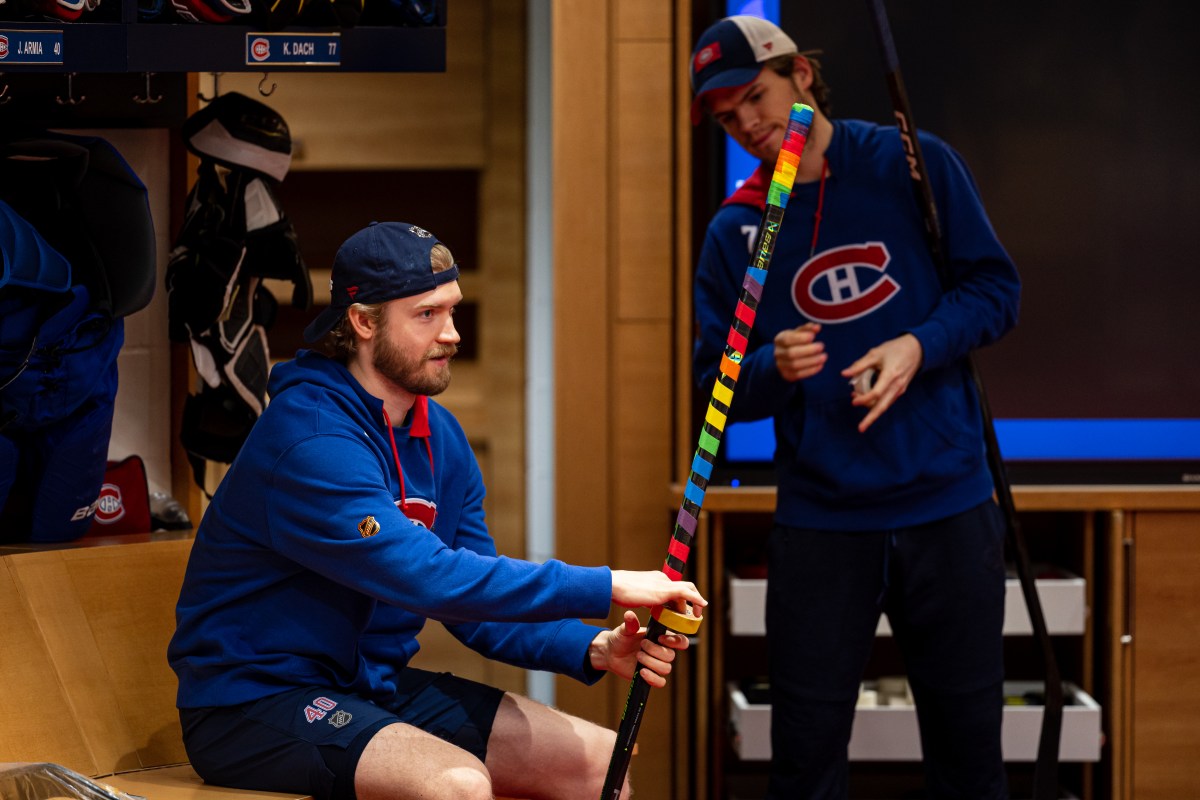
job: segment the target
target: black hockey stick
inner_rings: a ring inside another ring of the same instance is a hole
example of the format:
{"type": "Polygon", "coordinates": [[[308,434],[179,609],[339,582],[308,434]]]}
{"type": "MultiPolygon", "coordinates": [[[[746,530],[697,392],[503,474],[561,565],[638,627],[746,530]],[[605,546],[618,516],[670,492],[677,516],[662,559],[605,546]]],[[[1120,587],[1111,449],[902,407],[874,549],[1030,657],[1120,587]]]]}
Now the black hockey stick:
{"type": "MultiPolygon", "coordinates": [[[[1063,708],[1063,688],[1051,640],[1048,633],[1006,472],[1000,451],[982,377],[974,358],[968,355],[969,370],[979,398],[988,465],[992,475],[995,493],[1004,515],[1007,536],[1011,546],[1026,607],[1042,656],[1045,681],[1043,717],[1034,777],[1033,800],[1051,800],[1058,797],[1057,777],[1063,708]]],[[[927,242],[938,270],[939,279],[944,290],[952,286],[943,246],[940,222],[910,105],[905,90],[895,46],[883,0],[867,0],[871,19],[885,67],[885,74],[897,124],[903,144],[916,197],[925,225],[927,242]]]]}
{"type": "MultiPolygon", "coordinates": [[[[798,103],[792,106],[784,139],[775,167],[755,247],[747,269],[708,408],[662,571],[674,580],[680,580],[685,569],[698,523],[698,519],[724,428],[780,228],[813,117],[812,107],[798,103]]],[[[651,687],[641,676],[639,667],[635,672],[627,697],[600,800],[617,800],[623,786],[651,687]]],[[[698,629],[699,619],[660,607],[653,610],[645,638],[655,642],[668,630],[692,634],[698,629]]]]}

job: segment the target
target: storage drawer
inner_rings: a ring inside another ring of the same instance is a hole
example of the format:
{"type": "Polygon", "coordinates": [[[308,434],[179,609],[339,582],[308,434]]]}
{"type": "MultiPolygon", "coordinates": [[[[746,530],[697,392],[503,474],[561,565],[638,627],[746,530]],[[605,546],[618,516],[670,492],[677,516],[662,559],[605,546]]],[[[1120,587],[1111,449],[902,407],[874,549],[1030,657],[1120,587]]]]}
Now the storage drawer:
{"type": "MultiPolygon", "coordinates": [[[[1052,635],[1083,634],[1086,626],[1086,580],[1066,573],[1063,577],[1037,579],[1036,585],[1048,631],[1052,635]]],[[[765,634],[766,579],[744,579],[730,576],[729,583],[730,634],[745,636],[760,636],[765,634]]],[[[1033,633],[1018,578],[1009,578],[1006,583],[1004,635],[1028,635],[1033,633]]],[[[876,634],[890,637],[891,631],[887,618],[882,616],[876,634]]]]}
{"type": "MultiPolygon", "coordinates": [[[[910,706],[883,706],[857,710],[849,748],[850,760],[869,761],[918,761],[921,757],[918,728],[915,709],[910,706]]],[[[1094,762],[1099,760],[1102,741],[1101,709],[1094,699],[1073,684],[1065,683],[1064,688],[1065,698],[1059,760],[1066,762],[1094,762]]],[[[738,685],[731,683],[727,687],[733,748],[742,760],[770,760],[770,704],[750,703],[738,685]]],[[[1035,761],[1043,712],[1042,706],[1005,706],[1002,733],[1002,746],[1005,761],[1035,761]]],[[[1040,682],[1005,682],[1005,695],[1020,695],[1041,689],[1040,682]]]]}

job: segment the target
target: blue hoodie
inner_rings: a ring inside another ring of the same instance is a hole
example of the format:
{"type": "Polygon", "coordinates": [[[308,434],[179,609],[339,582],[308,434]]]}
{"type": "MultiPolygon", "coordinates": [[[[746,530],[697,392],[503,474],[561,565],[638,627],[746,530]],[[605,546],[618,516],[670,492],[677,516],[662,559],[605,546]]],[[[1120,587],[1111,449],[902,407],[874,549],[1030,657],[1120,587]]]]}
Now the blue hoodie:
{"type": "Polygon", "coordinates": [[[581,623],[579,617],[604,618],[610,610],[611,574],[607,567],[584,568],[553,561],[540,564],[498,556],[483,520],[483,487],[478,467],[461,427],[446,409],[421,397],[402,426],[388,430],[381,401],[367,393],[344,366],[321,355],[303,350],[296,359],[274,367],[269,388],[272,399],[219,487],[197,532],[176,612],[177,628],[167,655],[179,679],[179,708],[237,705],[295,687],[320,685],[379,700],[393,693],[395,675],[419,649],[415,637],[428,617],[442,621],[463,641],[486,655],[524,666],[559,671],[589,682],[599,677],[586,663],[587,646],[601,629],[581,623]]]}
{"type": "MultiPolygon", "coordinates": [[[[774,418],[778,488],[776,521],[785,526],[833,530],[882,530],[944,518],[982,503],[993,491],[986,463],[978,399],[966,365],[969,351],[999,338],[1016,323],[1020,285],[1016,269],[990,226],[972,178],[960,156],[934,135],[919,135],[940,217],[952,285],[943,291],[929,252],[897,130],[860,121],[837,120],[826,155],[829,170],[819,228],[816,219],[820,182],[797,184],[787,206],[731,408],[730,421],[774,418]],[[867,409],[851,406],[851,390],[840,372],[871,349],[906,332],[914,334],[923,347],[923,364],[905,393],[863,434],[856,429],[867,409]],[[820,374],[793,384],[783,380],[774,363],[773,337],[808,321],[820,322],[828,359],[820,374]]],[[[694,295],[698,332],[693,365],[702,391],[712,389],[762,212],[771,173],[765,165],[724,203],[708,226],[696,274],[694,295]]]]}

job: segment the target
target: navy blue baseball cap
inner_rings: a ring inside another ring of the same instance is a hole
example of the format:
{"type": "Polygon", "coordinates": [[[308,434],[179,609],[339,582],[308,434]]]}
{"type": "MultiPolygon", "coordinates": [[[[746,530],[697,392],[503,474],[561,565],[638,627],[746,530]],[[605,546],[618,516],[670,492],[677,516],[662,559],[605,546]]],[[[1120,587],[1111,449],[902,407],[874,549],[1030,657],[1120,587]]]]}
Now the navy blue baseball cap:
{"type": "Polygon", "coordinates": [[[335,256],[331,277],[331,303],[305,328],[304,337],[309,344],[318,341],[334,328],[350,305],[380,303],[427,292],[459,278],[458,264],[440,272],[433,272],[431,250],[440,242],[432,233],[418,226],[399,222],[373,222],[367,227],[354,234],[342,244],[335,256]]]}
{"type": "Polygon", "coordinates": [[[757,78],[767,60],[778,56],[798,54],[798,50],[793,40],[772,22],[755,16],[739,15],[724,18],[710,26],[697,41],[691,57],[690,76],[694,98],[691,110],[692,124],[698,123],[703,115],[703,96],[711,90],[744,86],[757,78]]]}

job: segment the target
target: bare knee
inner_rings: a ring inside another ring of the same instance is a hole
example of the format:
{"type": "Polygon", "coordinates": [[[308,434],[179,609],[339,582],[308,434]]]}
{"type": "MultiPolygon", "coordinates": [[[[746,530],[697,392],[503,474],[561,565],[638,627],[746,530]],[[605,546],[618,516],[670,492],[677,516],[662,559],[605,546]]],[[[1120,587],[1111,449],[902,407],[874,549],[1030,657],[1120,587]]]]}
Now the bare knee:
{"type": "Polygon", "coordinates": [[[359,800],[377,800],[397,798],[419,797],[423,800],[493,800],[492,784],[489,775],[485,771],[474,766],[452,766],[427,774],[424,780],[417,782],[404,781],[393,784],[375,782],[369,784],[356,779],[356,787],[359,800]]]}
{"type": "MultiPolygon", "coordinates": [[[[608,771],[616,739],[616,732],[597,726],[589,726],[588,731],[589,741],[585,751],[588,760],[587,769],[589,790],[593,796],[601,793],[608,776],[608,771]]],[[[618,800],[630,800],[633,796],[630,777],[627,771],[618,800]]]]}
{"type": "Polygon", "coordinates": [[[473,755],[425,732],[404,724],[397,723],[387,726],[374,735],[358,760],[353,778],[358,800],[391,800],[417,798],[424,800],[492,800],[492,778],[484,764],[473,755]]]}
{"type": "Polygon", "coordinates": [[[439,782],[441,786],[438,790],[438,797],[443,797],[449,800],[492,800],[493,796],[491,780],[487,774],[476,769],[464,767],[450,769],[439,782]]]}

